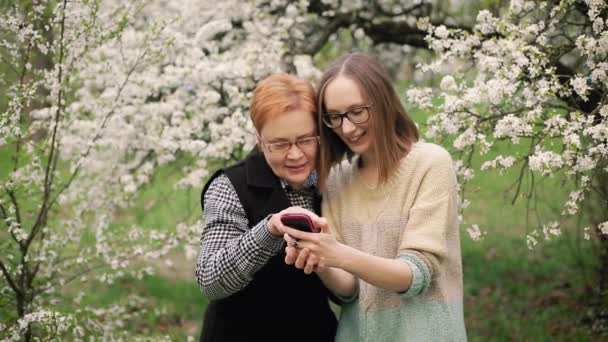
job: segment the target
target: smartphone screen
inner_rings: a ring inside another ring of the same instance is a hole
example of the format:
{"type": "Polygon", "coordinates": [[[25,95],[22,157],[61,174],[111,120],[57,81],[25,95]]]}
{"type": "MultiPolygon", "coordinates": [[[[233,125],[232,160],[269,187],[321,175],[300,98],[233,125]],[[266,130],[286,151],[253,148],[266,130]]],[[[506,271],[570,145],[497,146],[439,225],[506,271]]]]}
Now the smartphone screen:
{"type": "Polygon", "coordinates": [[[313,223],[311,218],[305,214],[293,213],[281,214],[281,222],[285,225],[292,228],[307,232],[311,232],[318,233],[319,229],[315,227],[313,223]]]}

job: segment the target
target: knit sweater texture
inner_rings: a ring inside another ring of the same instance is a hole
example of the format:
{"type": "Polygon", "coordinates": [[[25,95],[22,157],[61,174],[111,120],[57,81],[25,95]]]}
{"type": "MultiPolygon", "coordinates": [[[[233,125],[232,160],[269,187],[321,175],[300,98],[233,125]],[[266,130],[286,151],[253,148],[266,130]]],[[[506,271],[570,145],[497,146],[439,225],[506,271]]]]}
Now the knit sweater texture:
{"type": "Polygon", "coordinates": [[[322,211],[338,241],[372,255],[403,261],[410,266],[413,276],[410,288],[404,293],[378,288],[358,279],[359,294],[357,300],[342,305],[336,342],[373,341],[466,341],[463,313],[463,288],[458,216],[458,202],[457,183],[451,157],[445,149],[435,144],[417,142],[387,181],[376,186],[368,186],[358,172],[358,156],[333,169],[329,176],[322,211]]]}

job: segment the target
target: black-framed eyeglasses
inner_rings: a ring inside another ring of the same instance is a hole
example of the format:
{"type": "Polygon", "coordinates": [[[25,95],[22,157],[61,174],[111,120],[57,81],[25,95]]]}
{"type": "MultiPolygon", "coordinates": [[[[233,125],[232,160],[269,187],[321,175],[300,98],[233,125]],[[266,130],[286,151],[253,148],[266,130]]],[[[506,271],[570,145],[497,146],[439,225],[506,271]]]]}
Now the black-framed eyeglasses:
{"type": "Polygon", "coordinates": [[[266,143],[262,141],[261,137],[259,137],[260,140],[267,149],[272,153],[280,154],[288,152],[294,144],[302,151],[309,151],[318,146],[319,142],[319,136],[314,136],[296,140],[295,142],[288,141],[284,141],[272,143],[266,143]]]}
{"type": "Polygon", "coordinates": [[[341,113],[324,113],[322,116],[322,120],[325,125],[333,129],[339,128],[342,124],[345,117],[354,124],[360,124],[364,123],[368,121],[370,116],[369,113],[369,108],[373,105],[369,104],[369,105],[358,106],[348,111],[341,113]]]}

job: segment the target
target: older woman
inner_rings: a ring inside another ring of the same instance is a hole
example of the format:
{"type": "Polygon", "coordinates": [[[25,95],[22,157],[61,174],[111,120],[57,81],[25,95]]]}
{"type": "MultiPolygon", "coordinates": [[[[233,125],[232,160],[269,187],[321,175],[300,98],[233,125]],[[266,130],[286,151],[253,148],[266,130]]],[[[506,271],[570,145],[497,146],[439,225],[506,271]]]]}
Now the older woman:
{"type": "Polygon", "coordinates": [[[283,341],[287,335],[290,341],[334,341],[336,320],[328,304],[328,292],[317,275],[307,275],[284,263],[285,255],[279,216],[291,206],[298,206],[318,213],[320,209],[320,198],[316,189],[315,164],[319,140],[316,122],[316,102],[314,90],[309,82],[287,74],[274,74],[257,84],[251,107],[251,119],[257,131],[258,147],[242,161],[215,173],[205,186],[202,195],[204,226],[201,238],[201,247],[196,269],[197,280],[202,291],[211,300],[205,315],[201,341],[283,341]]]}

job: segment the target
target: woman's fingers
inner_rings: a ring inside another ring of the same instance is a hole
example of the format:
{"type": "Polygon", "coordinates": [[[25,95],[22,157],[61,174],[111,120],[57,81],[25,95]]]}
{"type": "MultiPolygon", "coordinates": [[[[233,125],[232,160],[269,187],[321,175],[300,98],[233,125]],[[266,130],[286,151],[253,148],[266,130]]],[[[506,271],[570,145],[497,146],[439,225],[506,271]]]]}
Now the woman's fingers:
{"type": "Polygon", "coordinates": [[[295,239],[288,234],[289,233],[284,233],[283,236],[285,243],[286,241],[287,246],[292,246],[295,240],[295,239]]]}
{"type": "Polygon", "coordinates": [[[318,262],[318,258],[314,255],[310,254],[306,262],[306,266],[304,268],[304,273],[306,274],[310,274],[315,270],[315,266],[316,266],[318,262]]]}
{"type": "Polygon", "coordinates": [[[325,218],[320,218],[320,219],[317,223],[317,227],[318,227],[321,233],[330,233],[327,221],[325,218]]]}
{"type": "Polygon", "coordinates": [[[298,269],[302,269],[307,274],[314,272],[321,272],[325,270],[325,265],[318,265],[320,260],[319,257],[313,254],[310,249],[314,246],[314,243],[298,239],[297,236],[305,236],[298,233],[308,234],[312,235],[312,233],[306,233],[296,230],[292,230],[293,236],[287,233],[285,233],[283,237],[287,245],[285,249],[286,254],[285,259],[286,264],[293,265],[298,269]]]}
{"type": "Polygon", "coordinates": [[[283,231],[284,233],[289,235],[291,238],[300,240],[311,241],[315,241],[316,237],[314,236],[318,233],[311,233],[305,232],[285,226],[284,225],[283,231]]]}
{"type": "Polygon", "coordinates": [[[285,230],[286,226],[281,222],[280,217],[280,213],[278,214],[274,214],[271,218],[269,223],[271,224],[273,228],[277,230],[278,232],[285,233],[285,230]]]}
{"type": "Polygon", "coordinates": [[[319,261],[319,262],[315,267],[314,271],[318,273],[321,273],[327,270],[327,268],[325,264],[321,261],[319,261]]]}
{"type": "MultiPolygon", "coordinates": [[[[326,219],[322,217],[319,216],[313,212],[309,210],[296,206],[295,206],[285,209],[278,214],[279,218],[281,214],[286,213],[294,213],[305,214],[311,218],[315,227],[319,227],[321,225],[326,225],[326,219]]],[[[279,226],[277,225],[280,231],[284,232],[283,228],[284,224],[279,226]]]]}
{"type": "Polygon", "coordinates": [[[305,248],[301,250],[300,251],[295,263],[295,267],[299,269],[303,269],[305,267],[310,251],[309,249],[305,248]]]}
{"type": "Polygon", "coordinates": [[[316,220],[320,217],[319,216],[313,212],[307,209],[297,206],[287,208],[280,212],[283,213],[300,213],[305,214],[311,217],[311,219],[316,220]]]}
{"type": "Polygon", "coordinates": [[[286,248],[286,252],[285,263],[289,265],[293,265],[295,262],[298,256],[298,252],[295,247],[289,246],[289,244],[286,248]]]}

